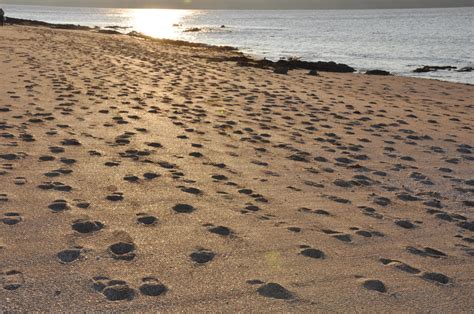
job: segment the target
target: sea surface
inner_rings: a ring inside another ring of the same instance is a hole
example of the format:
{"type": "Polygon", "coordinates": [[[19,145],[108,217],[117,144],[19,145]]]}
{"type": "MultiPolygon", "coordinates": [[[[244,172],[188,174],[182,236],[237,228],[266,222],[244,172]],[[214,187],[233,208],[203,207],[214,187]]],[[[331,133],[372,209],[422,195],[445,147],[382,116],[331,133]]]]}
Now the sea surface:
{"type": "Polygon", "coordinates": [[[416,74],[411,71],[424,65],[453,66],[460,68],[474,65],[474,8],[421,9],[371,10],[311,10],[299,11],[195,10],[127,9],[84,8],[36,6],[3,5],[7,16],[57,23],[77,24],[104,28],[110,26],[119,26],[122,32],[137,31],[154,37],[176,39],[219,45],[233,46],[250,55],[276,60],[283,57],[299,57],[307,61],[333,61],[350,65],[361,71],[372,69],[383,69],[398,75],[424,77],[442,80],[474,84],[474,72],[464,73],[453,71],[440,71],[421,74],[416,74]],[[197,27],[199,31],[187,31],[197,27]]]}

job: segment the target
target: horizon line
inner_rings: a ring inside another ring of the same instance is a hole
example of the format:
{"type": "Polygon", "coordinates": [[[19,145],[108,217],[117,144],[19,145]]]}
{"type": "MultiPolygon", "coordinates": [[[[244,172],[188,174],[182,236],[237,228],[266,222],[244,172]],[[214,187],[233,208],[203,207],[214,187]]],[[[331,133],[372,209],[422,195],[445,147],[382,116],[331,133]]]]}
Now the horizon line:
{"type": "Polygon", "coordinates": [[[56,5],[34,4],[17,4],[5,3],[2,5],[15,6],[46,7],[71,8],[84,8],[107,9],[146,9],[179,10],[212,10],[221,11],[228,10],[251,11],[333,11],[356,10],[405,10],[434,9],[467,8],[474,8],[474,4],[471,6],[459,5],[461,6],[442,6],[420,7],[386,7],[364,8],[294,8],[296,9],[288,8],[189,8],[167,7],[156,7],[152,6],[138,7],[126,7],[122,6],[114,7],[90,6],[64,5],[56,5]]]}

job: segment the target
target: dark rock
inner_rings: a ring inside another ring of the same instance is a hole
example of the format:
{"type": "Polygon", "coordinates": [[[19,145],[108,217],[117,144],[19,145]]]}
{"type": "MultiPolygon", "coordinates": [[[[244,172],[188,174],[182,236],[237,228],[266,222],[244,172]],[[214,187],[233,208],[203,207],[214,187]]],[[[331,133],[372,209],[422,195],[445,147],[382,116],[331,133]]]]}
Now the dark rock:
{"type": "Polygon", "coordinates": [[[423,73],[436,71],[441,70],[452,70],[456,69],[456,67],[450,66],[423,66],[425,67],[418,68],[413,71],[415,73],[423,73]]]}
{"type": "Polygon", "coordinates": [[[7,23],[10,24],[19,25],[34,26],[38,26],[54,28],[59,29],[80,30],[90,30],[91,28],[89,27],[77,25],[67,24],[53,24],[40,21],[32,20],[21,19],[17,18],[7,17],[7,23]]]}
{"type": "Polygon", "coordinates": [[[274,73],[279,74],[284,74],[284,75],[288,74],[288,72],[290,68],[287,66],[278,66],[274,68],[274,73]]]}
{"type": "Polygon", "coordinates": [[[474,67],[467,66],[457,70],[457,72],[470,72],[474,71],[474,67]]]}
{"type": "Polygon", "coordinates": [[[184,32],[198,32],[202,31],[202,29],[197,27],[191,27],[193,28],[188,28],[183,31],[184,32]]]}
{"type": "Polygon", "coordinates": [[[370,70],[365,72],[366,75],[372,75],[387,76],[391,75],[391,73],[387,71],[381,70],[370,70]]]}
{"type": "Polygon", "coordinates": [[[114,30],[106,29],[102,29],[98,30],[98,33],[100,33],[112,35],[122,35],[122,33],[118,31],[114,30]]]}
{"type": "Polygon", "coordinates": [[[316,62],[311,62],[303,61],[296,59],[289,60],[280,60],[276,62],[276,66],[288,66],[290,70],[293,69],[300,69],[313,70],[325,72],[354,73],[355,69],[347,65],[343,64],[338,64],[334,62],[324,62],[320,61],[316,62]]]}
{"type": "Polygon", "coordinates": [[[238,56],[228,57],[213,58],[209,58],[210,61],[219,62],[225,62],[232,61],[237,62],[238,66],[242,66],[260,68],[264,69],[273,68],[284,66],[290,68],[288,70],[299,69],[323,72],[354,73],[355,69],[345,64],[340,64],[333,62],[325,62],[321,61],[313,62],[303,61],[296,59],[287,60],[283,59],[276,62],[267,59],[263,59],[259,60],[252,59],[243,55],[238,56]]]}

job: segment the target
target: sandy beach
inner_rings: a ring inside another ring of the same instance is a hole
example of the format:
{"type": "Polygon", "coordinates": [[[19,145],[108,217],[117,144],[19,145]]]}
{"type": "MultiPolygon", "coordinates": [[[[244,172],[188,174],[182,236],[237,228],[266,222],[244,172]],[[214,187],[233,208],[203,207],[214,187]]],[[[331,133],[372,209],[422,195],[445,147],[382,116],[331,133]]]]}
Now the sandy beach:
{"type": "Polygon", "coordinates": [[[10,26],[0,29],[0,301],[0,312],[37,311],[235,312],[470,312],[474,306],[474,87],[470,85],[404,77],[320,72],[320,76],[309,76],[305,70],[293,70],[287,76],[222,60],[238,52],[176,44],[126,36],[22,26],[10,26]]]}

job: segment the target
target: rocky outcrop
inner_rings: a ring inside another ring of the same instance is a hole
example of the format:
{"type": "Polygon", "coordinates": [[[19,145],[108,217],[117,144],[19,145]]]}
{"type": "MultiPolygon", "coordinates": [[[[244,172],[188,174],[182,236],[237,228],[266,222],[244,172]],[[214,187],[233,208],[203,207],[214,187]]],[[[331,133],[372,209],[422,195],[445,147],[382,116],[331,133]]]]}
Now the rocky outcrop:
{"type": "Polygon", "coordinates": [[[459,72],[470,72],[474,71],[474,68],[469,66],[465,67],[464,67],[456,71],[459,72]]]}
{"type": "Polygon", "coordinates": [[[365,72],[366,75],[374,75],[387,76],[391,75],[391,73],[387,71],[381,70],[370,70],[365,72]]]}
{"type": "Polygon", "coordinates": [[[54,24],[40,21],[32,20],[21,19],[17,18],[7,17],[6,19],[6,23],[9,24],[15,25],[34,26],[40,26],[58,29],[82,30],[89,30],[92,28],[85,26],[76,25],[70,24],[54,24]]]}
{"type": "Polygon", "coordinates": [[[191,27],[193,28],[188,28],[183,31],[184,32],[198,32],[202,31],[202,29],[197,27],[191,27]]]}
{"type": "Polygon", "coordinates": [[[412,72],[417,73],[424,73],[436,71],[441,70],[453,70],[457,69],[456,67],[452,66],[425,66],[416,69],[412,72]]]}
{"type": "Polygon", "coordinates": [[[101,29],[97,31],[100,33],[112,35],[122,35],[124,34],[120,32],[115,30],[107,29],[101,29]]]}
{"type": "Polygon", "coordinates": [[[293,60],[280,60],[275,63],[276,66],[287,66],[291,69],[298,69],[313,70],[325,72],[351,73],[355,72],[355,69],[345,64],[336,63],[331,61],[329,62],[317,61],[319,62],[310,62],[292,59],[293,60]]]}
{"type": "Polygon", "coordinates": [[[259,59],[259,60],[250,58],[243,55],[238,56],[218,58],[218,60],[214,57],[212,61],[232,61],[237,62],[238,66],[259,68],[268,69],[274,69],[282,67],[286,67],[290,70],[299,69],[310,70],[325,72],[351,73],[355,72],[355,69],[345,64],[341,64],[333,62],[325,62],[321,61],[315,62],[310,62],[298,60],[280,60],[276,62],[266,59],[259,59]]]}
{"type": "Polygon", "coordinates": [[[290,69],[286,66],[277,66],[276,68],[275,66],[274,73],[279,74],[284,74],[284,75],[288,74],[289,70],[290,69]]]}

